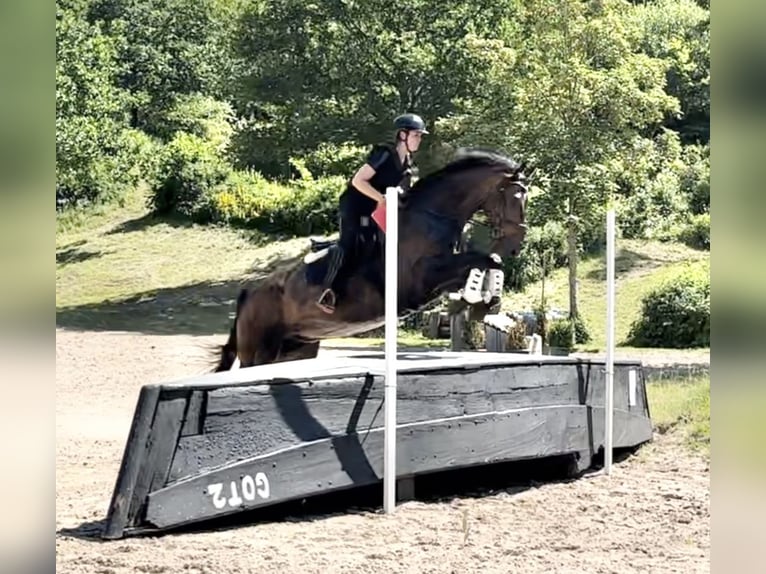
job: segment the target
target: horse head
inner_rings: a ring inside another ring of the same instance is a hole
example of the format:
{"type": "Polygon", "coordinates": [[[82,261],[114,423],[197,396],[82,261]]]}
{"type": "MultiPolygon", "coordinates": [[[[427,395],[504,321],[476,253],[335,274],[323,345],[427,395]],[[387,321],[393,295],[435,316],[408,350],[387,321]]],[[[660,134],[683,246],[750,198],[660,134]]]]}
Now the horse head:
{"type": "Polygon", "coordinates": [[[493,229],[491,251],[506,256],[519,256],[526,234],[527,226],[525,222],[526,206],[528,191],[528,177],[525,173],[526,164],[522,163],[518,168],[512,169],[504,173],[498,185],[493,192],[489,192],[481,210],[487,215],[493,229]]]}
{"type": "Polygon", "coordinates": [[[456,155],[455,159],[441,169],[425,177],[414,185],[406,200],[415,209],[422,209],[448,219],[461,230],[474,213],[481,211],[487,215],[494,232],[492,251],[505,256],[515,256],[519,254],[526,233],[525,212],[527,190],[525,170],[526,166],[496,152],[476,149],[460,149],[456,155]]]}

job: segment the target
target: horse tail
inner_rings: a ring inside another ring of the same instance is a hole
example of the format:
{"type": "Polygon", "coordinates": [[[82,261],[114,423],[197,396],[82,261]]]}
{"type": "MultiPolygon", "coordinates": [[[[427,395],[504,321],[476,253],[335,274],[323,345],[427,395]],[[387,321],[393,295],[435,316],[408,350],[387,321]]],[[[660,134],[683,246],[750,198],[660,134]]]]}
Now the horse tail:
{"type": "Polygon", "coordinates": [[[219,347],[219,361],[217,366],[213,372],[227,371],[231,369],[237,358],[237,323],[241,310],[249,295],[248,289],[241,289],[236,302],[235,317],[231,328],[227,342],[223,345],[219,347]]]}

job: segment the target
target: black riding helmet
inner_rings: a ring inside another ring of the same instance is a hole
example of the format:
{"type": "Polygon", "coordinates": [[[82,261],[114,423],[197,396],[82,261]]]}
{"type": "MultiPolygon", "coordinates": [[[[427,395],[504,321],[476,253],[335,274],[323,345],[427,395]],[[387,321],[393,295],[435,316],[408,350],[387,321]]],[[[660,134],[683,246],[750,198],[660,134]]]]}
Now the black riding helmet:
{"type": "Polygon", "coordinates": [[[410,113],[399,115],[394,121],[394,125],[397,130],[407,130],[420,131],[425,134],[429,133],[426,129],[426,125],[423,119],[418,115],[410,113]]]}

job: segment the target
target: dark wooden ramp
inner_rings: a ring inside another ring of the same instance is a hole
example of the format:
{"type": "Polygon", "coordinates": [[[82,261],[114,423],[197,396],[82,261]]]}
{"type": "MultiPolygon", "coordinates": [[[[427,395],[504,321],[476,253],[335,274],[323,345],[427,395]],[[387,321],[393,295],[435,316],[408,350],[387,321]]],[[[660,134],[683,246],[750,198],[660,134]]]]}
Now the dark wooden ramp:
{"type": "MultiPolygon", "coordinates": [[[[161,530],[329,492],[372,484],[383,480],[384,418],[384,354],[359,352],[345,357],[321,358],[238,370],[142,388],[102,536],[111,540],[138,531],[161,530]]],[[[604,363],[564,357],[533,357],[511,353],[400,353],[397,412],[397,478],[469,466],[571,454],[579,471],[587,468],[604,441],[604,363]]],[[[619,362],[615,364],[614,448],[635,447],[651,439],[652,433],[642,366],[637,362],[619,362]]]]}

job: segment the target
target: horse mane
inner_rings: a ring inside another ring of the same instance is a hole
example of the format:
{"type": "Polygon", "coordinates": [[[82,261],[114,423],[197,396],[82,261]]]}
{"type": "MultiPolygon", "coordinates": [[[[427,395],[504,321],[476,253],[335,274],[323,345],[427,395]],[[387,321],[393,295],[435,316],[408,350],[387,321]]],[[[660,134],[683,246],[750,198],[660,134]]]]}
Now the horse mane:
{"type": "Polygon", "coordinates": [[[463,171],[480,167],[485,167],[506,169],[515,172],[521,167],[520,163],[505,155],[493,150],[478,148],[460,148],[455,154],[454,159],[441,168],[427,175],[415,182],[410,191],[414,194],[420,194],[431,189],[435,185],[454,174],[463,171]]]}

